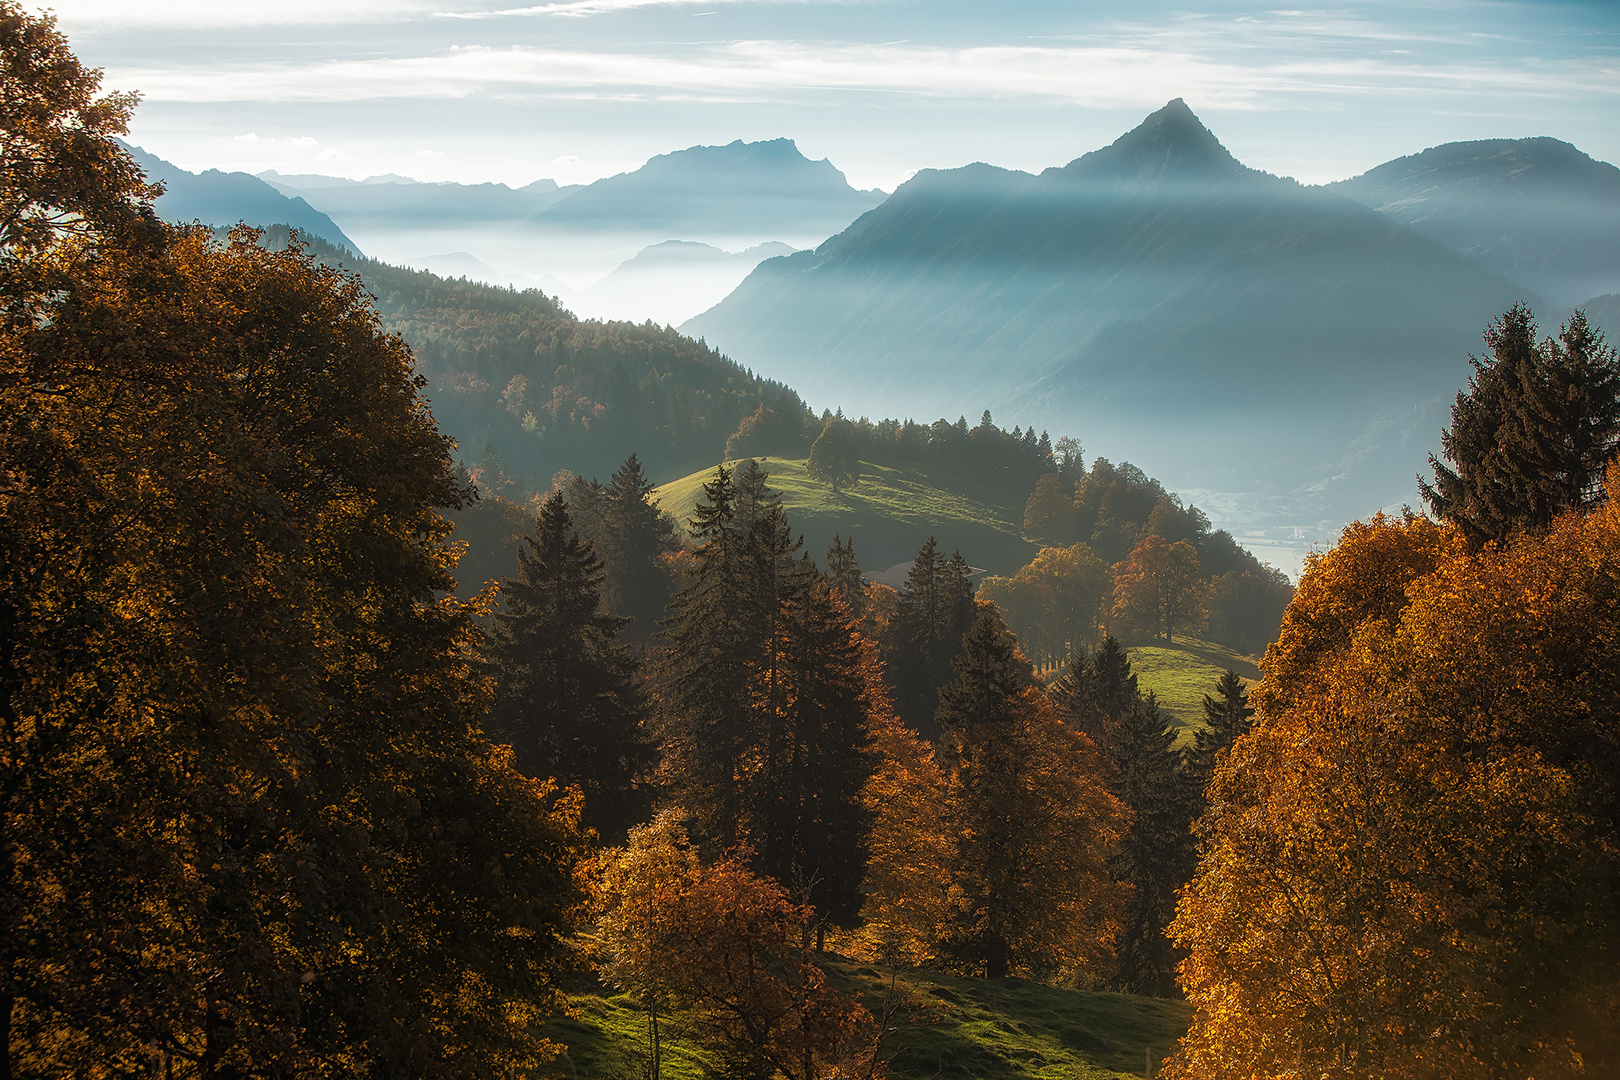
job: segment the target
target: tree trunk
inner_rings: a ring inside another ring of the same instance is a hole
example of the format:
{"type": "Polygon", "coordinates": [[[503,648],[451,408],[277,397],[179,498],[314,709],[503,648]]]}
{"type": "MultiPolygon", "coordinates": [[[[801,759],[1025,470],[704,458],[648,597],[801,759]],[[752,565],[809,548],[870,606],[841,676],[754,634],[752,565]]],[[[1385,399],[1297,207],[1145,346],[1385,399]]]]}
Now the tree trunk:
{"type": "Polygon", "coordinates": [[[1006,977],[1009,967],[1008,947],[1005,939],[998,933],[992,931],[988,935],[986,947],[986,979],[1001,979],[1006,977]]]}

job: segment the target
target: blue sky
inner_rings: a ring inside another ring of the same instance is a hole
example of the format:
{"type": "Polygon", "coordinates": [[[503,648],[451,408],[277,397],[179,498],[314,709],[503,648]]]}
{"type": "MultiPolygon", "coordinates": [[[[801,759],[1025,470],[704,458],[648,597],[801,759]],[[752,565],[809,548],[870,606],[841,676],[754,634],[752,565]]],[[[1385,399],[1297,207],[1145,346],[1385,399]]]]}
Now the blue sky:
{"type": "Polygon", "coordinates": [[[891,189],[917,169],[982,161],[1031,170],[1064,163],[1111,140],[1172,97],[1182,97],[1240,159],[1311,183],[1343,178],[1397,156],[1453,140],[1552,134],[1604,160],[1620,162],[1620,1],[1550,3],[1413,0],[1283,8],[1240,3],[997,3],[948,0],[555,0],[58,0],[52,6],[79,55],[107,71],[106,86],[144,94],[131,139],[185,167],[320,172],[356,177],[393,171],[426,180],[582,182],[635,167],[654,154],[696,144],[790,136],[810,158],[829,157],[858,186],[891,189]]]}

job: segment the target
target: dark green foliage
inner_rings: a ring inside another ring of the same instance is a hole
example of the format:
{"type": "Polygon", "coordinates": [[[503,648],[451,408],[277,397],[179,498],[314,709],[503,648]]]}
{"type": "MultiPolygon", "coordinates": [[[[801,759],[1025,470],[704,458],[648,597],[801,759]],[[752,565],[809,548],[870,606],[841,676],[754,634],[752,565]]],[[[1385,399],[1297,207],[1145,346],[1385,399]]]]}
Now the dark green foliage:
{"type": "Polygon", "coordinates": [[[727,851],[743,839],[740,828],[743,804],[736,766],[750,744],[750,702],[759,646],[748,603],[749,584],[743,571],[745,538],[737,527],[733,474],[722,466],[704,487],[704,499],[695,509],[690,529],[696,545],[688,565],[689,582],[675,595],[662,633],[667,647],[660,666],[660,739],[675,798],[693,813],[693,833],[727,851]]]}
{"type": "Polygon", "coordinates": [[[646,819],[649,804],[647,783],[657,762],[645,725],[649,706],[639,685],[637,664],[617,639],[628,620],[600,610],[601,562],[576,532],[561,494],[553,494],[544,504],[533,531],[518,551],[519,577],[505,582],[490,645],[491,668],[498,686],[490,721],[492,735],[513,744],[518,767],[527,775],[580,787],[585,795],[584,822],[596,828],[608,843],[620,843],[630,827],[646,819]]]}
{"type": "Polygon", "coordinates": [[[865,616],[866,598],[860,562],[855,552],[853,537],[846,545],[836,533],[827,553],[827,576],[853,614],[858,618],[865,616]]]}
{"type": "Polygon", "coordinates": [[[1116,989],[1154,996],[1176,996],[1175,969],[1179,959],[1163,932],[1175,914],[1175,892],[1190,879],[1196,861],[1190,827],[1191,815],[1181,755],[1174,747],[1177,732],[1158,708],[1152,694],[1140,695],[1126,653],[1110,634],[1089,658],[1076,653],[1050,693],[1067,722],[1089,734],[1113,768],[1108,784],[1113,794],[1133,812],[1133,820],[1113,865],[1116,878],[1133,886],[1119,942],[1116,989]]]}
{"type": "Polygon", "coordinates": [[[1227,669],[1217,683],[1214,697],[1206,694],[1203,699],[1205,726],[1197,731],[1194,745],[1185,752],[1185,766],[1188,790],[1194,801],[1193,817],[1200,816],[1204,806],[1204,792],[1212,776],[1217,755],[1227,750],[1249,730],[1255,711],[1249,704],[1246,688],[1241,678],[1235,671],[1227,669]]]}
{"type": "Polygon", "coordinates": [[[627,630],[633,638],[644,641],[650,639],[670,597],[672,581],[666,558],[679,548],[676,522],[660,512],[652,497],[653,487],[634,452],[613,475],[594,505],[597,522],[594,530],[605,571],[604,601],[607,609],[632,620],[627,630]]]}
{"type": "MultiPolygon", "coordinates": [[[[1277,637],[1283,614],[1293,594],[1293,587],[1282,572],[1268,565],[1261,564],[1252,569],[1233,569],[1211,579],[1207,605],[1209,616],[1208,638],[1244,654],[1258,654],[1277,637]]],[[[1243,553],[1253,563],[1253,556],[1243,553]]]]}
{"type": "Polygon", "coordinates": [[[751,414],[743,419],[736,429],[726,440],[725,455],[728,460],[750,457],[795,456],[804,453],[810,441],[806,433],[819,430],[812,412],[791,389],[784,388],[771,406],[761,405],[751,414]]]}
{"type": "Polygon", "coordinates": [[[963,639],[960,654],[952,660],[955,678],[940,689],[935,719],[942,735],[1007,719],[1011,712],[1013,699],[1033,683],[1033,668],[1018,651],[1016,641],[992,606],[982,608],[963,639]]]}
{"type": "MultiPolygon", "coordinates": [[[[303,237],[321,260],[355,270],[376,299],[384,330],[399,334],[412,349],[437,421],[466,449],[494,444],[514,477],[531,491],[543,491],[549,478],[564,468],[579,474],[606,475],[630,448],[657,467],[659,478],[674,479],[714,462],[739,424],[765,404],[790,415],[798,397],[781,384],[758,378],[703,343],[656,325],[581,320],[537,290],[518,291],[391,266],[303,237]]],[[[285,245],[285,230],[271,230],[264,243],[285,245]]]]}
{"type": "Polygon", "coordinates": [[[755,853],[756,868],[816,905],[822,917],[847,925],[858,911],[869,821],[858,797],[874,767],[865,721],[871,709],[866,652],[848,608],[804,556],[764,471],[752,459],[733,474],[720,467],[694,512],[690,584],[676,596],[664,633],[669,648],[661,665],[661,736],[674,797],[693,812],[693,837],[716,853],[744,845],[755,853]]]}
{"type": "Polygon", "coordinates": [[[1521,531],[1544,531],[1560,512],[1589,508],[1602,500],[1601,476],[1620,433],[1620,360],[1578,311],[1557,338],[1537,343],[1535,319],[1529,308],[1519,303],[1494,322],[1484,335],[1492,353],[1488,358],[1470,357],[1475,369],[1468,392],[1457,395],[1450,428],[1441,433],[1443,450],[1450,467],[1431,456],[1434,484],[1419,479],[1420,491],[1436,515],[1456,525],[1473,545],[1505,541],[1521,531]]]}
{"type": "Polygon", "coordinates": [[[860,461],[851,424],[840,415],[826,424],[812,446],[806,464],[806,472],[813,479],[826,483],[835,491],[859,482],[860,461]]]}
{"type": "Polygon", "coordinates": [[[764,821],[757,862],[759,870],[783,883],[798,898],[815,906],[819,918],[839,926],[853,926],[865,898],[862,888],[872,816],[860,797],[876,765],[866,721],[872,707],[868,648],[857,632],[855,620],[833,584],[819,580],[797,596],[784,601],[781,611],[781,643],[776,667],[782,690],[769,725],[769,742],[765,749],[764,821]]]}
{"type": "Polygon", "coordinates": [[[893,688],[895,709],[902,720],[930,741],[938,734],[934,716],[939,703],[938,692],[952,677],[952,661],[961,650],[963,637],[976,616],[971,587],[959,552],[947,561],[931,536],[917,555],[907,579],[907,586],[897,599],[884,650],[887,674],[893,688]]]}

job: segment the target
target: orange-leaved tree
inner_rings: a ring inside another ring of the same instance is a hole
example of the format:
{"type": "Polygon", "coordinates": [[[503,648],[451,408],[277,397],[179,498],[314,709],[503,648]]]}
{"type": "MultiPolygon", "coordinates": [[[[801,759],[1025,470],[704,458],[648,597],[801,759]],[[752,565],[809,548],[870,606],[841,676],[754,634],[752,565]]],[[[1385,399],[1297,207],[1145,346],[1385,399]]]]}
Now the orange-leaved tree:
{"type": "Polygon", "coordinates": [[[1151,635],[1168,643],[1176,631],[1195,632],[1203,627],[1207,618],[1204,602],[1207,588],[1202,578],[1196,550],[1185,539],[1172,544],[1157,534],[1150,534],[1137,544],[1126,559],[1114,567],[1112,613],[1126,632],[1151,635]]]}
{"type": "Polygon", "coordinates": [[[814,910],[792,901],[778,883],[751,872],[744,857],[730,855],[702,864],[685,836],[680,810],[665,810],[651,825],[632,830],[628,847],[603,853],[598,891],[598,940],[608,978],[639,996],[649,1013],[650,1075],[659,1076],[662,1062],[658,1017],[678,1009],[725,1060],[728,1076],[795,1080],[882,1075],[871,1017],[863,1007],[833,990],[806,946],[814,910]]]}
{"type": "Polygon", "coordinates": [[[578,800],[520,776],[479,730],[487,701],[472,606],[447,597],[454,558],[441,510],[464,498],[402,342],[383,333],[363,287],[295,249],[270,253],[246,230],[221,247],[203,231],[168,229],[153,216],[136,168],[114,141],[130,101],[96,97],[97,73],[82,69],[50,22],[0,2],[0,132],[7,148],[0,181],[0,685],[0,1075],[270,1076],[323,1070],[461,1076],[536,1066],[553,1052],[531,1022],[553,1007],[578,893],[578,800]]]}
{"type": "Polygon", "coordinates": [[[1615,822],[1620,767],[1620,510],[1612,504],[1588,516],[1566,514],[1547,533],[1471,554],[1460,534],[1411,517],[1351,526],[1336,549],[1310,561],[1256,694],[1257,721],[1218,764],[1201,830],[1204,860],[1173,928],[1189,955],[1182,982],[1198,1013],[1181,1052],[1165,1071],[1175,1077],[1367,1076],[1425,1078],[1608,1076],[1620,1066],[1620,933],[1613,906],[1620,865],[1615,822]]]}

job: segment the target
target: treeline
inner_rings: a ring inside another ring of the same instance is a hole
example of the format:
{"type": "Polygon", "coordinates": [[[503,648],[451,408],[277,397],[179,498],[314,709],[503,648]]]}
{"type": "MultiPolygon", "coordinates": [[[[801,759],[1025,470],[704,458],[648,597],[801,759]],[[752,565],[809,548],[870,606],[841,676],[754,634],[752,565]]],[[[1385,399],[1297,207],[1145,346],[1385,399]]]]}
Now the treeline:
{"type": "MultiPolygon", "coordinates": [[[[1054,461],[1054,444],[1047,433],[1016,427],[1010,431],[997,427],[987,409],[973,428],[963,416],[953,423],[942,418],[926,425],[910,419],[846,419],[840,411],[819,416],[785,402],[769,407],[763,405],[743,421],[726,442],[726,459],[775,456],[808,456],[812,476],[817,478],[819,462],[829,482],[836,473],[840,483],[857,483],[860,461],[883,466],[925,465],[938,467],[965,481],[995,480],[1028,491],[1054,461]]],[[[1060,440],[1059,445],[1073,444],[1073,440],[1060,440]]]]}
{"type": "MultiPolygon", "coordinates": [[[[391,266],[301,235],[298,239],[324,263],[355,271],[375,299],[383,330],[399,335],[411,348],[436,419],[460,443],[460,456],[486,490],[522,498],[546,490],[558,470],[605,476],[631,447],[673,479],[713,462],[739,424],[765,406],[793,416],[809,411],[790,388],[758,377],[698,341],[650,323],[582,321],[539,290],[520,291],[391,266]]],[[[285,228],[267,231],[262,241],[273,248],[288,243],[285,228]]]]}
{"type": "Polygon", "coordinates": [[[1073,651],[1093,644],[1104,631],[1128,640],[1171,640],[1176,633],[1201,636],[1243,653],[1256,652],[1274,639],[1293,590],[1286,576],[1241,547],[1225,530],[1212,531],[1207,517],[1127,462],[1116,466],[1102,457],[1083,470],[1078,445],[1064,439],[1052,470],[1041,475],[1025,506],[1025,534],[1047,544],[1030,563],[1009,577],[986,577],[980,591],[1000,608],[1031,658],[1044,665],[1062,664],[1073,651]]]}

